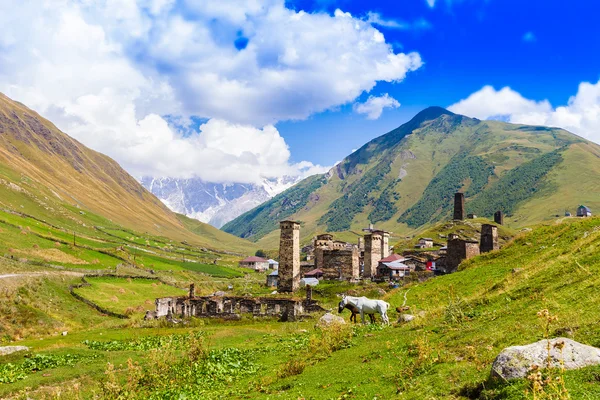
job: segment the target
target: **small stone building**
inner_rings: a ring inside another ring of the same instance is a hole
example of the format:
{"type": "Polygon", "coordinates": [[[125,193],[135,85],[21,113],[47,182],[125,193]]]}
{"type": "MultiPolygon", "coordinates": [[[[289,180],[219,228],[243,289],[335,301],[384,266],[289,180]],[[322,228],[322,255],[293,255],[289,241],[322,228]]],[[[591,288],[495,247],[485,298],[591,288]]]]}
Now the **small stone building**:
{"type": "Polygon", "coordinates": [[[276,270],[279,268],[279,264],[276,260],[270,259],[268,261],[269,265],[269,269],[276,270]]]}
{"type": "Polygon", "coordinates": [[[304,277],[307,278],[311,278],[322,279],[324,274],[322,270],[317,268],[318,269],[314,269],[304,274],[304,277]]]}
{"type": "Polygon", "coordinates": [[[398,260],[397,261],[385,262],[380,262],[377,269],[377,273],[376,278],[384,280],[397,280],[409,274],[412,268],[398,260]]]}
{"type": "Polygon", "coordinates": [[[459,265],[463,260],[468,259],[480,254],[479,242],[457,238],[453,238],[448,241],[446,259],[445,261],[447,273],[456,272],[459,265]]]}
{"type": "Polygon", "coordinates": [[[267,275],[266,282],[267,287],[277,287],[278,285],[278,270],[274,270],[274,271],[267,275]]]}
{"type": "Polygon", "coordinates": [[[265,271],[269,269],[269,264],[268,260],[260,257],[255,256],[251,256],[239,261],[239,266],[243,268],[248,268],[253,270],[259,272],[265,271]]]}
{"type": "Polygon", "coordinates": [[[590,208],[584,205],[580,205],[577,209],[577,217],[591,217],[592,215],[590,208]]]}
{"type": "Polygon", "coordinates": [[[434,246],[434,242],[433,239],[429,238],[420,238],[418,244],[416,245],[420,248],[431,248],[434,246]]]}

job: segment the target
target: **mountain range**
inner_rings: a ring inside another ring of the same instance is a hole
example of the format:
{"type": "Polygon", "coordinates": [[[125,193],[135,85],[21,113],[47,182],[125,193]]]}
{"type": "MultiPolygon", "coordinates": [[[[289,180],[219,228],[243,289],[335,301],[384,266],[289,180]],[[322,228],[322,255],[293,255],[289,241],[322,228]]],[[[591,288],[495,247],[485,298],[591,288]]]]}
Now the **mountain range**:
{"type": "Polygon", "coordinates": [[[209,224],[215,227],[219,228],[231,220],[263,203],[298,182],[301,178],[284,176],[276,179],[265,179],[259,184],[229,183],[214,183],[206,182],[198,178],[183,179],[143,177],[141,181],[142,185],[156,196],[173,211],[209,224]]]}
{"type": "Polygon", "coordinates": [[[496,210],[504,211],[506,223],[513,229],[544,221],[550,221],[584,204],[594,209],[600,208],[600,146],[559,128],[513,124],[491,120],[484,121],[456,114],[439,107],[430,107],[420,112],[410,121],[362,146],[325,174],[309,177],[264,203],[224,225],[222,230],[255,241],[263,248],[277,247],[278,222],[284,218],[302,221],[302,237],[305,241],[316,233],[335,232],[338,237],[353,241],[370,222],[399,236],[413,234],[441,220],[450,218],[454,192],[465,192],[467,212],[490,218],[496,210]]]}

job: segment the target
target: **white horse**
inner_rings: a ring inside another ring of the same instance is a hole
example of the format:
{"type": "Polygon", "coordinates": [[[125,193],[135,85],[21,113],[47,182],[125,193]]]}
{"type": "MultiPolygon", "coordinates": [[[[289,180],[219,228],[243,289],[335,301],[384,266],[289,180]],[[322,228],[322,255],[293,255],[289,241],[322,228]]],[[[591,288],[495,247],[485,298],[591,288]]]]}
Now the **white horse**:
{"type": "Polygon", "coordinates": [[[369,299],[365,297],[356,297],[343,295],[341,301],[339,305],[342,308],[348,304],[350,304],[357,308],[360,313],[362,323],[366,325],[365,314],[372,314],[377,313],[381,314],[382,319],[385,324],[389,325],[389,319],[387,315],[387,311],[391,305],[383,300],[377,300],[369,299]]]}

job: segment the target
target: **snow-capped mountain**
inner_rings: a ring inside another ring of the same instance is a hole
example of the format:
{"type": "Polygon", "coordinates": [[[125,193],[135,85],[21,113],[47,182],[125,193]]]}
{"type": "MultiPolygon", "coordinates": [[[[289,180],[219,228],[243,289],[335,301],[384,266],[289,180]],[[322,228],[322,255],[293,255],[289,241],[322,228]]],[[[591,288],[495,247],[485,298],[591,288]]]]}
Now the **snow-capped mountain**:
{"type": "Polygon", "coordinates": [[[270,199],[298,182],[302,178],[296,177],[286,177],[275,179],[266,179],[260,184],[224,183],[214,183],[206,182],[198,178],[184,179],[143,177],[141,181],[142,185],[156,196],[173,211],[210,224],[218,228],[242,214],[270,199]]]}

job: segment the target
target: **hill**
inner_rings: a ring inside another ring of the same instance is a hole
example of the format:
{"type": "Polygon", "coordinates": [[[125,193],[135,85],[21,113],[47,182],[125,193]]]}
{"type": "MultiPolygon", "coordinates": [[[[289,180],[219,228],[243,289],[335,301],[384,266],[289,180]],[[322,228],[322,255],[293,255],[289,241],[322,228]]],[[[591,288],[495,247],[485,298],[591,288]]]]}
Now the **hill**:
{"type": "MultiPolygon", "coordinates": [[[[26,288],[12,287],[0,300],[0,307],[7,311],[22,310],[18,318],[0,317],[4,327],[24,326],[18,331],[28,339],[14,343],[31,346],[34,355],[17,354],[7,359],[13,366],[0,365],[0,396],[8,397],[25,391],[32,398],[50,398],[55,393],[70,394],[75,398],[116,398],[120,394],[132,399],[167,398],[215,399],[220,398],[284,399],[309,398],[512,399],[548,398],[594,399],[600,397],[599,366],[564,372],[554,371],[550,375],[564,379],[566,391],[552,397],[533,392],[532,382],[526,379],[506,382],[489,380],[492,361],[500,351],[509,346],[528,344],[546,337],[568,336],[582,343],[598,347],[600,343],[597,313],[600,260],[596,251],[600,243],[600,218],[567,218],[520,234],[500,250],[478,256],[462,264],[458,272],[388,291],[383,297],[395,307],[406,303],[417,319],[389,327],[378,326],[315,329],[315,320],[287,323],[251,318],[234,321],[207,320],[174,325],[126,322],[85,310],[64,288],[64,278],[50,277],[39,283],[25,282],[26,288]],[[30,366],[35,357],[43,357],[48,361],[39,367],[40,373],[10,374],[21,366],[30,366]],[[29,321],[45,328],[43,339],[28,335],[29,321]],[[62,329],[72,329],[66,337],[54,333],[56,314],[69,323],[57,325],[62,329]],[[74,355],[77,368],[59,363],[66,354],[74,355]],[[557,320],[541,320],[537,313],[545,309],[557,320]],[[129,367],[110,368],[129,362],[129,367]],[[62,305],[56,312],[50,304],[62,305]]],[[[126,305],[109,300],[112,295],[135,304],[144,304],[143,293],[138,288],[148,283],[129,279],[93,278],[87,295],[120,311],[126,305]]],[[[334,307],[339,301],[337,294],[353,290],[357,295],[382,293],[384,286],[330,282],[315,287],[313,294],[324,307],[334,307]]],[[[157,285],[153,291],[173,290],[157,285]]]]}
{"type": "Polygon", "coordinates": [[[28,214],[63,227],[90,228],[96,225],[107,226],[115,225],[141,232],[218,249],[251,252],[255,246],[245,241],[208,226],[202,228],[202,236],[195,234],[169,209],[109,157],[92,150],[57,129],[53,124],[25,106],[0,94],[0,208],[28,214]]]}
{"type": "Polygon", "coordinates": [[[504,211],[506,224],[513,229],[553,219],[569,210],[574,213],[580,203],[596,209],[600,206],[600,199],[594,195],[600,187],[600,147],[562,129],[546,127],[511,124],[499,121],[483,121],[455,114],[438,107],[430,107],[417,114],[413,119],[394,130],[367,143],[325,174],[308,178],[263,204],[225,225],[222,230],[258,242],[261,247],[276,246],[277,221],[286,218],[296,219],[303,223],[302,233],[305,240],[320,232],[360,233],[370,222],[401,236],[413,233],[436,222],[451,218],[452,195],[457,191],[465,192],[467,212],[489,218],[497,210],[504,211]]]}

